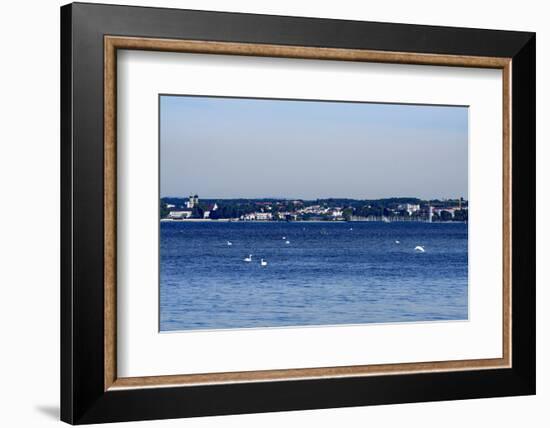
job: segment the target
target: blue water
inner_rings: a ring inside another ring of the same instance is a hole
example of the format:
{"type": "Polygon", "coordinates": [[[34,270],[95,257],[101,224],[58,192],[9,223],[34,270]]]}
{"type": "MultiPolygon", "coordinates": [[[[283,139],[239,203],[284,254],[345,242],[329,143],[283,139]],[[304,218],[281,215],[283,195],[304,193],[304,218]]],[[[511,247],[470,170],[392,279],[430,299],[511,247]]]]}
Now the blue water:
{"type": "Polygon", "coordinates": [[[160,331],[184,330],[376,323],[444,320],[463,320],[468,318],[468,276],[467,225],[452,223],[419,223],[271,222],[261,223],[229,222],[162,222],[160,245],[160,331]],[[425,247],[424,254],[413,251],[418,244],[425,247]],[[267,267],[260,267],[260,257],[269,262],[267,267]],[[242,260],[250,254],[254,254],[249,264],[242,260]],[[291,243],[286,245],[283,235],[291,243]]]}

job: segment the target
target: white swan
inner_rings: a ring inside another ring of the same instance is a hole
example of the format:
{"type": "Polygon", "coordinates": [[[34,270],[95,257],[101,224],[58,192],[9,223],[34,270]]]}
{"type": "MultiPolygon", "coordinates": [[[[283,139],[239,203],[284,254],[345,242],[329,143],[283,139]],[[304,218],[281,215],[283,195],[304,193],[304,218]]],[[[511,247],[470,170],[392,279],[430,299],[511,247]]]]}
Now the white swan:
{"type": "Polygon", "coordinates": [[[286,240],[286,236],[283,236],[282,239],[285,240],[286,240]]]}
{"type": "Polygon", "coordinates": [[[287,240],[286,239],[285,244],[290,244],[290,242],[291,241],[287,240]]]}
{"type": "Polygon", "coordinates": [[[421,252],[425,252],[425,250],[423,246],[417,246],[413,249],[416,251],[421,252]]]}
{"type": "Polygon", "coordinates": [[[263,267],[267,266],[268,263],[262,258],[260,262],[260,265],[263,267]]]}
{"type": "Polygon", "coordinates": [[[232,242],[228,241],[227,242],[227,246],[232,246],[233,245],[232,242]]]}
{"type": "Polygon", "coordinates": [[[246,262],[251,262],[252,260],[252,254],[248,255],[250,256],[244,258],[243,261],[246,262]]]}
{"type": "Polygon", "coordinates": [[[395,244],[400,244],[400,241],[399,240],[395,240],[395,244]]]}

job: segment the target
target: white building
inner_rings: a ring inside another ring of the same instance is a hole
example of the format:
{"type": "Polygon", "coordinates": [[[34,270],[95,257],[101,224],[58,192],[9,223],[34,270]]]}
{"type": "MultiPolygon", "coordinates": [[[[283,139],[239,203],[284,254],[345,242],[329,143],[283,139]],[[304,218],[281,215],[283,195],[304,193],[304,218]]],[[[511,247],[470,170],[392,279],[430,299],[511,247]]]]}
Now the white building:
{"type": "Polygon", "coordinates": [[[186,202],[186,207],[190,209],[191,209],[199,205],[199,199],[198,195],[195,194],[194,196],[189,196],[188,202],[186,202]]]}
{"type": "Polygon", "coordinates": [[[254,213],[256,221],[257,220],[264,220],[262,221],[268,220],[272,220],[273,215],[272,214],[272,213],[257,212],[255,213],[254,213]]]}
{"type": "Polygon", "coordinates": [[[253,213],[247,214],[241,217],[242,220],[253,221],[255,220],[260,221],[265,221],[272,220],[273,218],[273,214],[271,213],[257,212],[253,213]]]}
{"type": "Polygon", "coordinates": [[[398,210],[402,211],[406,211],[411,215],[415,212],[419,211],[420,209],[420,205],[418,204],[410,204],[406,203],[408,204],[402,204],[398,205],[398,210]]]}
{"type": "Polygon", "coordinates": [[[444,211],[445,211],[449,212],[452,216],[453,217],[455,216],[455,212],[459,210],[458,208],[454,207],[449,207],[445,208],[435,208],[434,211],[438,216],[441,216],[441,212],[444,211]]]}
{"type": "Polygon", "coordinates": [[[180,219],[178,220],[190,218],[192,214],[192,211],[189,211],[186,210],[182,211],[170,211],[168,215],[168,218],[173,219],[180,219]]]}

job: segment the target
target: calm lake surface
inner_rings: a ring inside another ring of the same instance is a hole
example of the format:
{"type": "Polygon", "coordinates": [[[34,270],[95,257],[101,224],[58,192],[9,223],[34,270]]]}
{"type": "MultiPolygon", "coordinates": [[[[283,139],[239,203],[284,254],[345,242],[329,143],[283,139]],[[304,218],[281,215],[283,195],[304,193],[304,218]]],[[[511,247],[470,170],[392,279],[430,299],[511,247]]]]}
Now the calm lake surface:
{"type": "Polygon", "coordinates": [[[468,265],[467,224],[449,223],[310,222],[160,222],[160,331],[187,330],[376,323],[445,320],[464,320],[468,318],[468,265]],[[413,250],[418,244],[426,249],[424,253],[413,250]],[[261,257],[267,261],[267,267],[260,266],[261,257]],[[252,253],[252,262],[242,261],[252,253]]]}

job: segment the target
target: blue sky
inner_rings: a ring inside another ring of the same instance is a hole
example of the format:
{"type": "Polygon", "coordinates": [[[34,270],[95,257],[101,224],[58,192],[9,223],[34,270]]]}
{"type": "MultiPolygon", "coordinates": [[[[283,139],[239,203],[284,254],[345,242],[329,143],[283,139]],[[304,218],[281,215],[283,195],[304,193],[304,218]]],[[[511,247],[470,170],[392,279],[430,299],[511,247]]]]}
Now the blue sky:
{"type": "Polygon", "coordinates": [[[162,95],[160,102],[160,161],[161,196],[183,197],[196,193],[205,198],[249,198],[272,197],[312,199],[334,197],[345,197],[361,199],[389,197],[412,196],[429,199],[467,197],[468,181],[468,107],[461,107],[259,99],[174,96],[162,95]]]}

